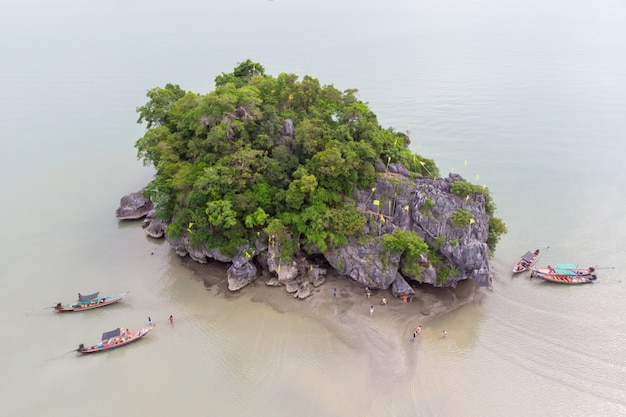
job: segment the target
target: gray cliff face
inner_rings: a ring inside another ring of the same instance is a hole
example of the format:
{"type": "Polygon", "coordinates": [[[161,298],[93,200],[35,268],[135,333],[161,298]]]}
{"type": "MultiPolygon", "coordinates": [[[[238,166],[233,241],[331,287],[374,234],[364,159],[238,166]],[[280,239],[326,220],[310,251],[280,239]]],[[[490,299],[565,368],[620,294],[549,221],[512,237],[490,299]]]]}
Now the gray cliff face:
{"type": "Polygon", "coordinates": [[[456,196],[450,193],[451,183],[465,180],[457,174],[450,174],[448,178],[433,179],[428,177],[411,178],[404,167],[390,164],[385,175],[381,176],[372,190],[360,190],[355,193],[359,209],[374,218],[378,217],[377,227],[380,236],[398,228],[404,231],[414,231],[427,242],[430,247],[437,248],[441,266],[447,266],[451,271],[448,277],[440,277],[429,259],[424,255],[420,261],[422,271],[420,276],[402,276],[397,260],[391,260],[383,265],[379,262],[365,261],[365,259],[384,259],[384,251],[380,245],[367,254],[362,253],[367,249],[357,242],[352,242],[346,247],[341,249],[339,256],[327,256],[331,265],[357,281],[372,288],[389,288],[391,282],[398,288],[398,294],[413,293],[404,284],[407,279],[438,286],[455,286],[458,281],[471,278],[480,286],[489,286],[489,251],[487,241],[489,220],[485,210],[485,200],[482,194],[473,194],[469,198],[456,196]],[[458,208],[471,213],[474,223],[465,227],[455,226],[450,218],[458,208]],[[364,283],[362,276],[368,277],[368,284],[364,283]],[[390,279],[396,272],[398,276],[394,279],[390,279]]]}
{"type": "MultiPolygon", "coordinates": [[[[450,174],[448,178],[433,179],[428,177],[411,178],[409,173],[403,165],[376,166],[381,175],[372,189],[355,191],[354,197],[358,208],[369,217],[364,231],[368,239],[353,238],[347,245],[322,254],[330,266],[359,284],[374,289],[390,289],[395,296],[414,294],[410,281],[453,288],[461,280],[471,279],[481,286],[490,285],[489,256],[487,241],[489,220],[485,208],[485,200],[483,194],[473,194],[468,197],[460,197],[450,193],[451,183],[465,180],[457,174],[450,174]],[[406,268],[400,255],[386,252],[382,244],[382,237],[396,229],[416,232],[432,248],[436,248],[437,262],[422,254],[418,262],[419,268],[406,268]],[[456,226],[450,218],[458,208],[470,213],[474,221],[466,227],[456,226]],[[420,276],[410,275],[416,270],[420,276]]],[[[216,249],[192,248],[186,235],[168,241],[179,256],[189,256],[197,262],[205,263],[211,259],[231,264],[227,274],[230,291],[239,290],[257,278],[259,265],[266,274],[273,276],[266,284],[284,286],[294,297],[305,298],[312,294],[312,289],[324,283],[325,268],[310,262],[303,256],[287,263],[281,261],[278,249],[267,236],[261,234],[256,242],[240,247],[234,257],[225,256],[216,249]]],[[[148,216],[144,221],[144,231],[153,238],[163,236],[166,224],[154,217],[152,203],[138,192],[123,197],[115,215],[121,219],[136,219],[148,216]]]]}

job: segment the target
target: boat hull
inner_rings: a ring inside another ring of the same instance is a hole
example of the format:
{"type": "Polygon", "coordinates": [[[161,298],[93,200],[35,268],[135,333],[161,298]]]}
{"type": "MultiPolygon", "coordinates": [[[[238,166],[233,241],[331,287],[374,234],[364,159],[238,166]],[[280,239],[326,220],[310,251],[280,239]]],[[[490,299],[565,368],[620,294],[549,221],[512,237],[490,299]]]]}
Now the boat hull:
{"type": "Polygon", "coordinates": [[[550,275],[554,276],[558,275],[569,276],[590,276],[595,274],[595,270],[593,267],[587,268],[577,268],[572,264],[557,264],[555,269],[550,266],[542,268],[531,268],[531,277],[535,276],[546,275],[550,275]]]}
{"type": "Polygon", "coordinates": [[[583,275],[570,275],[548,274],[542,274],[538,273],[537,276],[549,282],[568,285],[576,285],[581,284],[592,283],[596,280],[596,276],[591,274],[583,275]]]}
{"type": "Polygon", "coordinates": [[[126,335],[113,338],[96,344],[89,347],[80,347],[75,351],[80,354],[90,354],[102,352],[115,349],[133,343],[142,338],[146,335],[154,328],[154,324],[149,327],[144,328],[126,335]]]}
{"type": "Polygon", "coordinates": [[[82,302],[73,304],[69,304],[63,305],[59,303],[54,307],[55,311],[62,313],[69,312],[73,312],[89,310],[106,306],[117,303],[123,299],[128,293],[127,292],[120,294],[111,296],[103,297],[92,300],[88,300],[89,302],[82,302]]]}
{"type": "Polygon", "coordinates": [[[512,271],[513,274],[518,274],[524,272],[528,270],[536,263],[539,258],[540,254],[539,249],[534,252],[528,252],[520,258],[513,268],[512,271]]]}

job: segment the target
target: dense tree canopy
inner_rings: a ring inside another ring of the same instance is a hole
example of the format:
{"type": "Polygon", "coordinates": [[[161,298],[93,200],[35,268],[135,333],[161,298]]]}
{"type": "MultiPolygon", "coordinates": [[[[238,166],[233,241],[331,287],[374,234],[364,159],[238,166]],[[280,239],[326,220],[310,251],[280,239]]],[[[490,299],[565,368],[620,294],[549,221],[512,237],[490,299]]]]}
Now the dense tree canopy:
{"type": "Polygon", "coordinates": [[[323,87],[314,77],[282,73],[276,77],[266,75],[263,65],[247,60],[236,67],[232,73],[216,76],[214,91],[203,95],[185,91],[173,84],[149,90],[147,104],[137,108],[139,121],[147,124],[146,134],[136,142],[139,158],[156,168],[156,177],[145,191],[158,207],[157,216],[169,222],[167,232],[171,238],[185,232],[196,246],[217,247],[227,254],[232,254],[238,246],[253,239],[261,231],[291,240],[293,251],[301,246],[314,245],[322,251],[346,243],[349,236],[359,232],[367,221],[350,199],[353,189],[371,187],[376,177],[374,166],[377,162],[401,162],[417,175],[439,177],[439,172],[433,161],[409,152],[409,136],[380,126],[368,106],[356,97],[357,90],[340,91],[331,85],[323,87]],[[292,121],[297,133],[290,131],[288,121],[292,121]]]}

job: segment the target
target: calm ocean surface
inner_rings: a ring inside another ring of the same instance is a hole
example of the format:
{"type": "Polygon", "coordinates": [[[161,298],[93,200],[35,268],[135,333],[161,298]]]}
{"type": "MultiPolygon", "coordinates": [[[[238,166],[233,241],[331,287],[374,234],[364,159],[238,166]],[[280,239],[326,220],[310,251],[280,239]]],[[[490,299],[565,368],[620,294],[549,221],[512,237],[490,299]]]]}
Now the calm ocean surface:
{"type": "Polygon", "coordinates": [[[0,352],[0,416],[109,416],[115,412],[138,416],[434,416],[626,416],[626,210],[626,3],[620,0],[348,1],[245,0],[235,1],[76,1],[8,1],[0,3],[0,173],[2,236],[0,243],[0,322],[4,330],[0,352]],[[413,150],[435,160],[443,174],[453,170],[472,182],[487,185],[508,228],[492,261],[495,287],[478,301],[430,322],[406,362],[381,349],[370,334],[336,336],[310,316],[283,313],[250,299],[255,289],[227,297],[215,287],[207,288],[163,242],[147,239],[138,223],[119,223],[113,215],[122,195],[141,189],[153,174],[135,158],[134,141],[144,133],[134,109],[146,101],[145,91],[170,82],[200,93],[211,91],[214,77],[248,58],[263,64],[267,73],[310,74],[341,89],[357,88],[384,126],[409,132],[413,150]],[[563,262],[600,267],[598,282],[584,286],[557,286],[508,273],[517,258],[528,249],[550,247],[542,253],[541,264],[563,262]],[[82,358],[67,352],[117,326],[137,328],[150,316],[157,322],[157,329],[139,343],[105,354],[82,358]],[[131,290],[124,303],[82,314],[57,315],[45,307],[97,290],[107,294],[131,290]],[[165,322],[171,313],[177,319],[173,326],[165,322]],[[440,339],[441,328],[447,328],[450,337],[440,339]]]}

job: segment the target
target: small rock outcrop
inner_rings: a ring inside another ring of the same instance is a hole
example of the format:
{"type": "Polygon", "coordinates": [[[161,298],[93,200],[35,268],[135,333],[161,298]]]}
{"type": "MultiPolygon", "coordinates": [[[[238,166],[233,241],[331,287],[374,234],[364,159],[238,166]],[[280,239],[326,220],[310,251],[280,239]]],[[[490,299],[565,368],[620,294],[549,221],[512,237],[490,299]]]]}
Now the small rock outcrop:
{"type": "Polygon", "coordinates": [[[156,218],[154,208],[148,212],[148,213],[144,219],[143,228],[147,235],[153,238],[160,238],[164,236],[167,225],[163,220],[156,218]]]}
{"type": "Polygon", "coordinates": [[[146,217],[154,207],[153,202],[142,195],[143,190],[126,195],[127,196],[121,197],[120,206],[116,211],[116,217],[121,220],[134,220],[146,217]]]}

